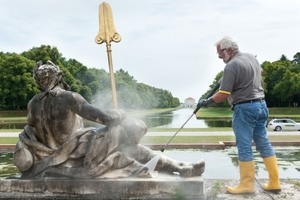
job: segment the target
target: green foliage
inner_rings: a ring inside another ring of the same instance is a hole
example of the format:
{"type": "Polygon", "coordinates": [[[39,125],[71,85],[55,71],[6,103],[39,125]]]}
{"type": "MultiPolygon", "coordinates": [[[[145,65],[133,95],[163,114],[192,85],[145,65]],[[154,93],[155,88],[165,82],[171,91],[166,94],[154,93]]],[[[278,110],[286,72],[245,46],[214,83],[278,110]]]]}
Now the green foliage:
{"type": "Polygon", "coordinates": [[[286,56],[284,55],[282,55],[280,59],[280,61],[287,61],[288,60],[286,56]]]}
{"type": "Polygon", "coordinates": [[[35,61],[35,63],[41,60],[44,64],[45,63],[49,60],[58,65],[59,63],[59,59],[63,58],[62,57],[62,53],[61,55],[56,47],[52,47],[48,45],[42,45],[39,47],[34,47],[28,51],[27,52],[23,52],[21,55],[29,59],[30,60],[35,61]]]}
{"type": "MultiPolygon", "coordinates": [[[[213,83],[209,86],[209,90],[204,94],[203,94],[199,100],[207,97],[207,96],[210,92],[212,90],[222,77],[223,75],[223,71],[222,71],[218,73],[214,79],[213,83]]],[[[229,103],[227,102],[229,101],[224,101],[216,105],[212,105],[212,106],[223,107],[230,107],[229,103]]]]}
{"type": "Polygon", "coordinates": [[[295,64],[299,63],[300,59],[300,52],[298,52],[294,55],[293,59],[294,58],[292,62],[294,64],[295,64]]]}
{"type": "MultiPolygon", "coordinates": [[[[294,59],[291,61],[283,54],[280,59],[274,62],[266,61],[262,63],[263,75],[262,73],[264,86],[265,93],[265,97],[268,107],[285,107],[289,106],[294,107],[299,107],[300,105],[300,61],[299,63],[300,57],[300,52],[298,52],[294,55],[294,59]]],[[[209,89],[206,93],[201,96],[201,98],[205,98],[206,96],[211,90],[217,82],[222,76],[223,72],[221,72],[216,75],[212,85],[210,85],[209,89]]],[[[218,107],[228,107],[230,106],[227,101],[223,101],[221,104],[215,105],[218,107]]]]}
{"type": "Polygon", "coordinates": [[[172,199],[177,200],[184,200],[186,195],[185,194],[184,190],[182,189],[184,188],[176,187],[174,188],[175,194],[172,195],[172,199]]]}
{"type": "Polygon", "coordinates": [[[1,82],[0,83],[0,110],[9,110],[26,109],[27,103],[39,90],[37,86],[34,82],[32,75],[32,66],[34,66],[34,62],[24,57],[14,53],[12,54],[6,53],[8,54],[2,54],[0,62],[0,68],[1,72],[0,77],[1,82]]]}
{"type": "Polygon", "coordinates": [[[266,96],[266,100],[269,107],[283,107],[290,106],[294,107],[294,106],[298,107],[300,104],[300,81],[299,83],[300,77],[300,64],[297,59],[298,53],[294,57],[294,61],[290,61],[282,58],[278,61],[272,62],[274,63],[269,62],[265,62],[262,64],[263,72],[263,77],[265,89],[266,96]]]}
{"type": "Polygon", "coordinates": [[[214,185],[211,190],[209,194],[207,194],[207,198],[210,199],[215,199],[220,192],[221,192],[223,187],[224,187],[224,183],[218,181],[214,183],[214,185]]]}
{"type": "MultiPolygon", "coordinates": [[[[36,94],[40,91],[32,77],[32,71],[37,61],[41,60],[44,63],[50,60],[59,66],[63,72],[63,78],[71,87],[72,91],[80,93],[84,97],[91,103],[95,103],[106,108],[112,107],[112,100],[110,76],[104,69],[89,68],[74,59],[65,59],[56,47],[52,47],[48,45],[42,45],[39,47],[35,47],[20,54],[0,52],[0,68],[1,72],[0,76],[1,80],[0,85],[0,110],[22,110],[26,109],[28,101],[36,94]]],[[[300,103],[300,51],[294,55],[293,60],[290,60],[283,54],[279,60],[272,62],[266,61],[262,63],[264,88],[265,88],[266,100],[269,107],[279,107],[294,106],[298,107],[300,103]]],[[[172,108],[177,108],[180,104],[179,99],[175,97],[167,90],[152,87],[143,83],[139,83],[126,71],[121,69],[115,73],[115,80],[119,107],[125,109],[133,109],[172,108]]],[[[224,73],[219,71],[206,93],[201,96],[202,99],[209,93],[224,73]]],[[[228,101],[225,101],[215,106],[220,107],[229,107],[228,101]]]]}
{"type": "MultiPolygon", "coordinates": [[[[66,60],[56,47],[52,47],[48,45],[42,45],[39,47],[34,47],[28,51],[19,54],[13,53],[6,53],[0,52],[0,65],[1,73],[0,77],[2,81],[0,84],[0,110],[11,110],[26,109],[28,101],[36,94],[40,92],[32,77],[32,72],[36,62],[41,60],[44,64],[49,60],[58,65],[63,72],[63,78],[71,87],[72,91],[80,93],[85,99],[91,103],[96,103],[101,102],[101,106],[106,108],[112,107],[110,75],[103,69],[88,68],[81,63],[73,59],[66,60]]],[[[170,92],[165,90],[152,87],[138,82],[126,72],[122,69],[115,73],[115,79],[118,99],[120,107],[125,109],[156,108],[172,108],[178,107],[180,103],[178,98],[174,98],[170,92]]]]}
{"type": "Polygon", "coordinates": [[[284,116],[288,116],[292,118],[300,118],[300,107],[272,107],[274,108],[269,108],[269,116],[280,117],[284,116]]]}
{"type": "Polygon", "coordinates": [[[81,93],[83,97],[84,96],[87,101],[91,101],[92,97],[92,93],[91,89],[87,86],[83,86],[82,88],[81,86],[80,95],[81,93]]]}
{"type": "Polygon", "coordinates": [[[116,72],[116,82],[117,94],[120,106],[124,108],[140,109],[141,108],[147,109],[152,108],[169,108],[178,107],[180,103],[178,98],[174,98],[170,92],[166,90],[154,88],[149,86],[142,83],[138,83],[134,78],[135,77],[130,76],[128,72],[121,69],[116,72]]]}

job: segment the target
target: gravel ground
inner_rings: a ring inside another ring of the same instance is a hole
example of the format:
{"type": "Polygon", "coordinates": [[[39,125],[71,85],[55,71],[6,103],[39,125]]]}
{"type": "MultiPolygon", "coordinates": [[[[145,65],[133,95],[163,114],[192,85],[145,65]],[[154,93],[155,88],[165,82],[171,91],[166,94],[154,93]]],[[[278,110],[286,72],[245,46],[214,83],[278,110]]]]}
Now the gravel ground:
{"type": "Polygon", "coordinates": [[[258,179],[259,183],[255,180],[255,188],[256,192],[254,194],[240,195],[236,195],[230,194],[225,191],[228,186],[235,186],[239,184],[239,180],[221,180],[210,179],[204,180],[205,188],[205,200],[261,200],[280,200],[284,199],[289,200],[300,200],[300,179],[280,179],[282,191],[278,194],[270,193],[267,194],[261,187],[260,184],[267,183],[268,180],[264,179],[258,179]]]}

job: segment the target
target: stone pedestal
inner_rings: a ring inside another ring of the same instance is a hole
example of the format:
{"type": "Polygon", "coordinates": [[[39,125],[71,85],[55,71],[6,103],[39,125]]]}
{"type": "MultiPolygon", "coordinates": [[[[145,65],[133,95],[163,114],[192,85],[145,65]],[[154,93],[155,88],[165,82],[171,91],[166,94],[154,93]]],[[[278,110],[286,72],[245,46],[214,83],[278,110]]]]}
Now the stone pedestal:
{"type": "Polygon", "coordinates": [[[170,175],[160,174],[154,178],[133,178],[111,179],[86,180],[55,178],[47,178],[39,180],[6,179],[0,181],[0,198],[9,199],[70,199],[204,199],[204,186],[202,176],[197,177],[185,178],[175,175],[170,175]]]}

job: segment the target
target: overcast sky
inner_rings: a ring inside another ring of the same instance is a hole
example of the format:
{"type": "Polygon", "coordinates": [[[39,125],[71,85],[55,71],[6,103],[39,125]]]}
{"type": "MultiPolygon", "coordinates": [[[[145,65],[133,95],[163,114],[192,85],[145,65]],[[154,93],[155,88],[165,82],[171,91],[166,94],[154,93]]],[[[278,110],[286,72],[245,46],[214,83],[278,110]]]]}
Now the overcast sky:
{"type": "MultiPolygon", "coordinates": [[[[223,61],[218,59],[214,43],[224,36],[232,36],[238,43],[241,51],[247,52],[257,55],[259,62],[279,60],[282,54],[286,55],[288,59],[292,59],[295,54],[300,51],[300,17],[299,13],[300,5],[300,0],[162,0],[106,0],[112,9],[115,27],[123,39],[118,43],[112,42],[112,54],[114,71],[121,69],[127,71],[135,80],[157,88],[161,88],[169,91],[182,102],[189,97],[197,99],[206,92],[216,76],[224,67],[223,61]]],[[[88,0],[53,0],[49,1],[37,0],[0,0],[0,51],[21,53],[35,47],[45,45],[56,46],[66,59],[73,58],[90,68],[102,68],[109,72],[106,50],[106,44],[97,45],[94,40],[99,28],[98,7],[104,1],[88,0]]]]}

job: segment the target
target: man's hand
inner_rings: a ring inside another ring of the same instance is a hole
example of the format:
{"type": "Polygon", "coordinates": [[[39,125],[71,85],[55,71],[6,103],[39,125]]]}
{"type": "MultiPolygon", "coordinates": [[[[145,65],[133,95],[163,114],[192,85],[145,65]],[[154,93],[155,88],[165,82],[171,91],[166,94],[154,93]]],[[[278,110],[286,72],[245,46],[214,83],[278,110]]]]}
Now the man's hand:
{"type": "Polygon", "coordinates": [[[213,98],[211,97],[207,99],[203,99],[199,100],[198,105],[197,103],[197,108],[200,108],[204,106],[205,107],[213,103],[214,103],[213,98]]]}
{"type": "Polygon", "coordinates": [[[207,103],[207,99],[202,99],[198,101],[197,108],[200,108],[204,106],[205,108],[208,104],[207,103]]]}

